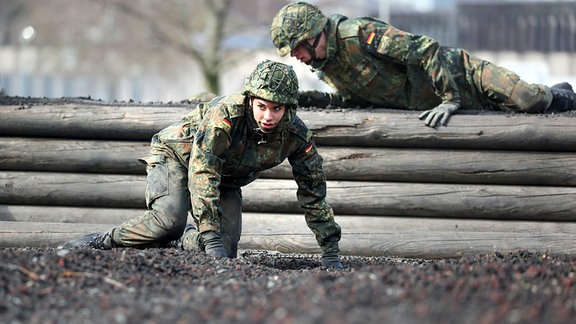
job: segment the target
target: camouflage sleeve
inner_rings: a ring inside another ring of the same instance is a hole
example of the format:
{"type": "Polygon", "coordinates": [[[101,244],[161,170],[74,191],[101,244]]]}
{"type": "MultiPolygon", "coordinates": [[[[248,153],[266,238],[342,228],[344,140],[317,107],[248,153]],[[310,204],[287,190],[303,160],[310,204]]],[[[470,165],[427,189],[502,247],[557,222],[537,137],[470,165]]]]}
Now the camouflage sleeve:
{"type": "Polygon", "coordinates": [[[365,51],[377,57],[387,59],[399,64],[408,66],[408,74],[411,67],[424,70],[429,77],[437,95],[445,102],[449,101],[459,103],[460,101],[460,95],[452,73],[453,68],[451,65],[459,63],[452,61],[442,54],[443,52],[437,41],[427,36],[408,33],[398,29],[386,23],[379,21],[372,21],[362,26],[359,33],[359,41],[365,51]]]}
{"type": "Polygon", "coordinates": [[[231,121],[224,106],[215,108],[206,113],[197,130],[191,150],[191,155],[189,163],[188,180],[188,187],[190,194],[193,215],[199,222],[199,231],[202,232],[210,230],[220,232],[220,224],[221,212],[219,204],[220,195],[219,186],[221,182],[221,169],[231,142],[231,121]]]}
{"type": "Polygon", "coordinates": [[[300,205],[305,211],[305,217],[308,227],[312,230],[319,245],[324,253],[339,252],[338,243],[341,237],[341,229],[334,219],[334,213],[331,207],[326,201],[326,180],[322,165],[322,158],[318,152],[313,141],[311,139],[295,153],[289,157],[289,161],[292,167],[294,178],[298,185],[297,197],[300,205]]]}

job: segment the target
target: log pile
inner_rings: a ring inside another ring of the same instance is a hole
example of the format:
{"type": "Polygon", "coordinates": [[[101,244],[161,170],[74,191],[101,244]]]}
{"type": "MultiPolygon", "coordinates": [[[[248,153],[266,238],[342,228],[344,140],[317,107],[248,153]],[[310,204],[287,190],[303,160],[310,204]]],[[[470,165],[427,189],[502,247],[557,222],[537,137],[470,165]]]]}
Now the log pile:
{"type": "MultiPolygon", "coordinates": [[[[305,110],[298,113],[312,130],[325,162],[324,166],[328,179],[328,198],[343,229],[341,253],[352,255],[388,255],[429,258],[448,257],[476,253],[505,252],[522,249],[552,253],[576,254],[576,144],[576,117],[569,115],[516,115],[494,112],[463,112],[453,117],[448,127],[426,128],[414,112],[375,109],[371,110],[305,110]]],[[[38,105],[0,105],[0,247],[54,245],[90,232],[103,230],[141,214],[144,208],[145,168],[136,159],[147,154],[150,139],[154,133],[178,120],[193,107],[185,104],[163,105],[121,104],[81,101],[38,105]]],[[[285,252],[314,253],[319,251],[311,231],[306,226],[295,196],[296,185],[291,176],[290,166],[285,163],[273,169],[265,171],[262,178],[244,188],[244,228],[240,247],[246,249],[264,249],[285,252]]]]}

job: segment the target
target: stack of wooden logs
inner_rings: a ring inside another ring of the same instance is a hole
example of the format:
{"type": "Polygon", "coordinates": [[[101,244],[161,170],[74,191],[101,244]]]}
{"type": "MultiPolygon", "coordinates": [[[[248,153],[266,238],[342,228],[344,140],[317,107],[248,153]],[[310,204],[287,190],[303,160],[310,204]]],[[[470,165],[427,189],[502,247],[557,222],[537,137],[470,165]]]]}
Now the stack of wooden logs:
{"type": "MultiPolygon", "coordinates": [[[[426,128],[416,112],[377,109],[372,110],[343,110],[299,111],[299,115],[312,130],[325,161],[324,166],[328,179],[328,199],[343,230],[341,250],[346,255],[386,255],[429,258],[450,257],[467,254],[515,251],[521,249],[558,254],[576,254],[576,117],[569,115],[517,115],[494,112],[464,112],[453,117],[447,127],[426,128]]],[[[104,103],[92,101],[72,101],[62,104],[0,106],[0,247],[17,247],[54,245],[85,234],[106,229],[144,212],[145,168],[136,158],[147,155],[150,139],[155,132],[177,121],[194,106],[180,104],[156,105],[104,103]]],[[[319,249],[296,201],[296,185],[286,163],[263,173],[262,178],[244,188],[244,225],[240,248],[299,253],[317,253],[319,249]]]]}

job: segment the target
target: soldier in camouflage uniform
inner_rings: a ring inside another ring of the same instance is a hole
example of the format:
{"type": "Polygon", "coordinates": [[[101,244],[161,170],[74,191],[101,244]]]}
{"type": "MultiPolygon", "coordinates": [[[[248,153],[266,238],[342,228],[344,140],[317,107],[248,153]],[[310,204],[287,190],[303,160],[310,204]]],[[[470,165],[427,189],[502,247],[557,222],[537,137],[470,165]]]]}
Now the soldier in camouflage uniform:
{"type": "Polygon", "coordinates": [[[319,77],[338,92],[334,94],[315,91],[302,91],[299,100],[301,106],[379,107],[425,111],[418,117],[425,120],[425,125],[434,127],[439,123],[445,125],[451,115],[461,108],[468,109],[496,108],[528,113],[559,112],[576,109],[576,96],[568,82],[549,87],[525,82],[515,73],[473,56],[463,49],[440,46],[436,41],[426,36],[411,34],[395,28],[389,24],[372,18],[351,19],[338,14],[327,17],[315,6],[304,2],[297,2],[286,5],[277,12],[270,27],[271,38],[281,57],[289,54],[316,70],[319,77]]]}
{"type": "Polygon", "coordinates": [[[246,80],[241,93],[215,98],[209,102],[201,104],[183,118],[180,122],[166,128],[153,136],[150,155],[142,160],[147,166],[147,178],[146,201],[149,209],[144,215],[128,221],[107,232],[91,234],[76,240],[66,242],[62,248],[87,247],[106,249],[117,247],[134,247],[138,248],[172,246],[194,251],[201,251],[217,257],[236,257],[241,232],[242,206],[241,188],[258,178],[260,171],[271,168],[288,159],[298,186],[297,199],[304,210],[307,224],[314,234],[322,252],[322,265],[329,268],[342,269],[339,254],[340,226],[335,222],[332,208],[326,201],[326,180],[322,165],[322,158],[318,153],[310,131],[296,113],[298,94],[298,80],[291,66],[267,60],[260,63],[246,80]],[[186,225],[189,210],[197,226],[186,225]]]}

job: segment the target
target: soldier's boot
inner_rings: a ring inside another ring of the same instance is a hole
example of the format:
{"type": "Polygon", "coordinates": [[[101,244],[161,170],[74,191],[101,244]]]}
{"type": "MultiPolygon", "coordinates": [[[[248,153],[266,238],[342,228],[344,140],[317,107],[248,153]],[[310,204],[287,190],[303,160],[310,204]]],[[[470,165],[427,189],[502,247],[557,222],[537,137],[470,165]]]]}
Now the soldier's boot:
{"type": "Polygon", "coordinates": [[[112,230],[100,233],[94,233],[83,236],[83,237],[65,242],[60,248],[66,249],[77,248],[91,247],[97,249],[101,249],[105,250],[114,248],[119,246],[112,240],[112,230]]]}
{"type": "Polygon", "coordinates": [[[214,257],[222,258],[226,258],[228,256],[224,244],[223,239],[220,233],[213,231],[207,231],[200,234],[205,253],[214,257]]]}
{"type": "Polygon", "coordinates": [[[214,231],[210,231],[199,233],[194,225],[187,224],[181,237],[177,240],[172,241],[167,244],[167,247],[171,247],[188,251],[193,251],[198,252],[202,251],[211,256],[223,258],[227,257],[227,253],[221,236],[222,235],[214,231]]]}
{"type": "Polygon", "coordinates": [[[344,100],[341,95],[333,93],[317,91],[315,90],[308,90],[299,92],[298,101],[299,106],[304,107],[310,107],[325,108],[329,106],[336,107],[343,107],[344,100]]]}
{"type": "Polygon", "coordinates": [[[567,111],[576,110],[576,93],[570,90],[564,89],[554,88],[550,88],[553,97],[552,101],[550,105],[546,110],[548,112],[563,112],[567,111]]]}
{"type": "MultiPolygon", "coordinates": [[[[167,247],[170,247],[178,249],[187,250],[192,250],[195,248],[191,248],[191,244],[187,244],[190,240],[189,236],[194,233],[187,233],[190,231],[196,231],[196,227],[190,224],[186,224],[183,234],[181,235],[179,239],[175,240],[172,241],[167,244],[167,247]]],[[[193,239],[194,242],[197,239],[193,239]]]]}
{"type": "Polygon", "coordinates": [[[563,82],[556,84],[551,87],[553,89],[561,89],[566,90],[573,91],[573,89],[570,83],[566,82],[563,82]]]}

